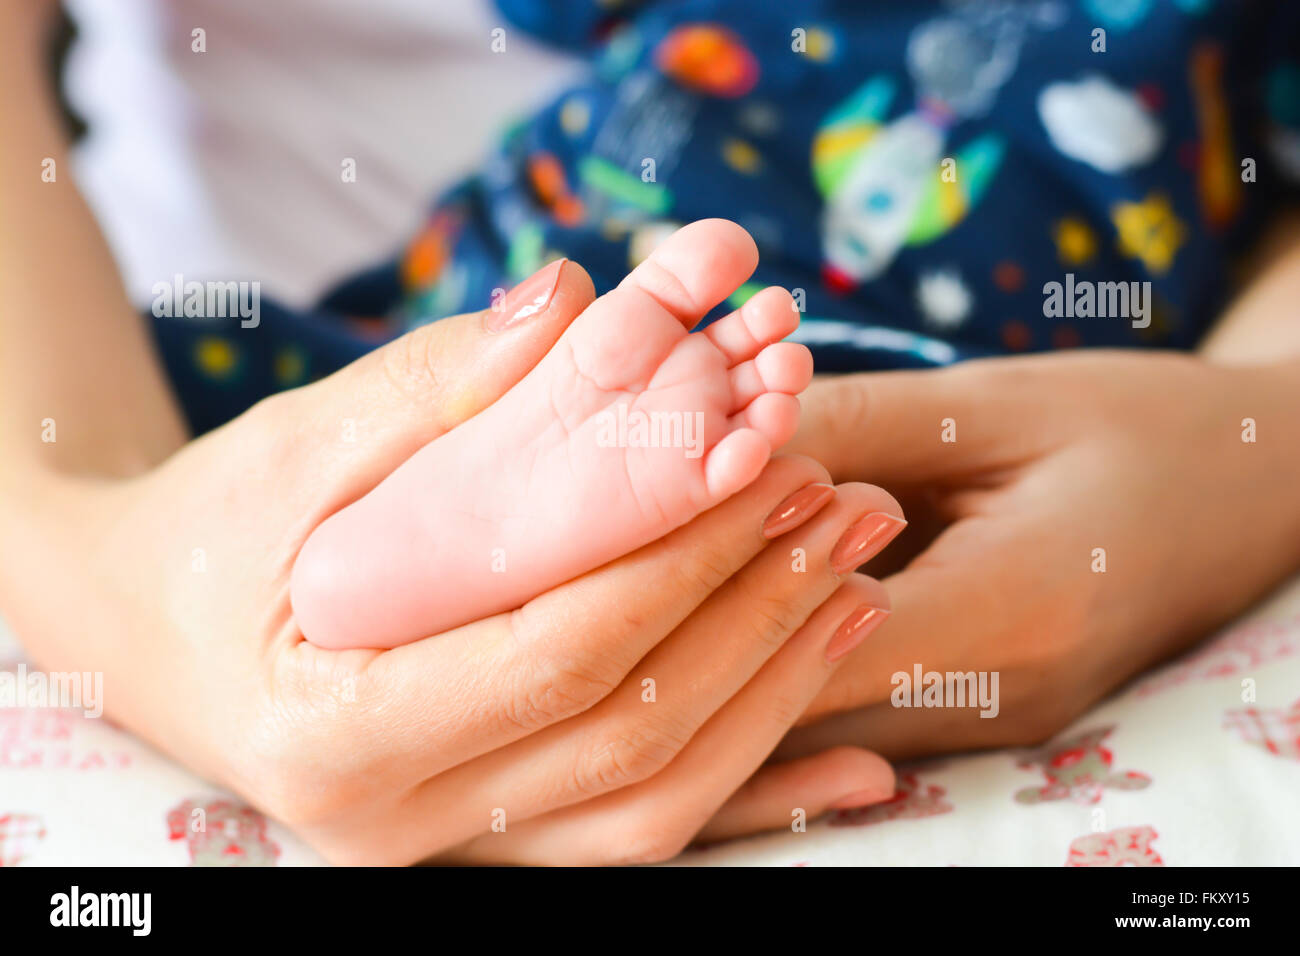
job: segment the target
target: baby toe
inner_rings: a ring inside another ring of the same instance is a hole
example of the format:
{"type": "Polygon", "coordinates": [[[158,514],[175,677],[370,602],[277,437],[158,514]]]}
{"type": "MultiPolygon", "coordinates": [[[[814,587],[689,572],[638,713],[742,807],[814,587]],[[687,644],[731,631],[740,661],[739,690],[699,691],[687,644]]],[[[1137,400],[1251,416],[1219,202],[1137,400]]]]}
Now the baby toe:
{"type": "Polygon", "coordinates": [[[746,407],[730,419],[730,424],[737,429],[751,429],[762,435],[773,450],[778,449],[793,437],[798,428],[801,406],[797,397],[777,392],[765,392],[757,397],[746,407]]]}
{"type": "Polygon", "coordinates": [[[705,460],[705,480],[709,495],[715,501],[720,501],[741,490],[756,478],[770,459],[772,447],[766,437],[759,430],[741,427],[729,433],[711,449],[705,460]]]}
{"type": "Polygon", "coordinates": [[[787,337],[798,327],[800,315],[789,292],[779,287],[768,287],[753,296],[739,309],[707,327],[703,333],[726,357],[731,366],[753,359],[765,346],[787,337]]]}
{"type": "Polygon", "coordinates": [[[776,392],[793,395],[805,389],[811,381],[813,370],[812,354],[802,344],[779,342],[765,348],[755,359],[733,367],[729,372],[732,395],[731,412],[743,409],[765,392],[776,392]]]}
{"type": "Polygon", "coordinates": [[[708,311],[731,295],[752,273],[757,265],[758,253],[753,240],[741,226],[727,220],[709,219],[692,223],[680,229],[665,240],[620,283],[620,288],[635,288],[647,294],[688,328],[698,323],[708,311]]]}

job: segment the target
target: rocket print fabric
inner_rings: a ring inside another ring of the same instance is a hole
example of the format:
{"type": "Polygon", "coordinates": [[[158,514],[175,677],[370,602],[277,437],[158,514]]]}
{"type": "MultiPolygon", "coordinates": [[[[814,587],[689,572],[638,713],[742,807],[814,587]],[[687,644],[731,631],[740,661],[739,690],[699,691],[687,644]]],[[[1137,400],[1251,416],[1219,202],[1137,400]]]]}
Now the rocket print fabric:
{"type": "Polygon", "coordinates": [[[763,252],[759,272],[716,315],[768,283],[790,287],[805,315],[797,337],[812,347],[820,372],[947,364],[968,357],[1081,346],[1194,348],[1230,293],[1226,278],[1243,243],[1300,188],[1300,4],[1268,0],[815,0],[797,4],[757,4],[744,0],[649,2],[497,0],[507,28],[531,33],[590,61],[585,79],[506,132],[475,175],[432,204],[425,225],[395,260],[342,283],[315,311],[303,315],[265,305],[258,334],[190,320],[155,320],[166,363],[197,428],[209,427],[271,391],[311,381],[411,327],[488,305],[499,291],[561,254],[584,264],[600,292],[612,287],[677,225],[713,215],[733,219],[751,231],[763,252]]]}

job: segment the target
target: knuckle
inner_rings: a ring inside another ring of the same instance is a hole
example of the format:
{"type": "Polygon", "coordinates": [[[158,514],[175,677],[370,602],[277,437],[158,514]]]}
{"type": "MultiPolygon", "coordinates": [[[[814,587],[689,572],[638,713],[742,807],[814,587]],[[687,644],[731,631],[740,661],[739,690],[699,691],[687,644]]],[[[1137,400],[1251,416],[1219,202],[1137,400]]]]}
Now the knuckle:
{"type": "MultiPolygon", "coordinates": [[[[739,604],[744,610],[744,623],[754,640],[771,652],[783,645],[790,636],[806,622],[809,602],[814,606],[818,602],[810,600],[817,596],[806,583],[799,582],[797,587],[788,581],[780,588],[773,590],[770,581],[742,574],[733,583],[739,604]]],[[[792,575],[796,579],[802,576],[792,575]]]]}
{"type": "Polygon", "coordinates": [[[322,825],[336,819],[367,796],[370,775],[337,759],[323,759],[321,755],[340,756],[337,745],[322,737],[323,727],[317,735],[290,716],[271,714],[257,718],[242,750],[243,757],[236,770],[241,785],[235,788],[249,794],[257,805],[272,817],[292,827],[322,825]]]}
{"type": "Polygon", "coordinates": [[[806,701],[798,700],[786,694],[775,694],[767,702],[767,706],[772,719],[781,726],[786,727],[793,726],[801,716],[806,706],[806,701]]]}
{"type": "Polygon", "coordinates": [[[585,712],[612,692],[619,684],[619,675],[612,673],[610,664],[589,658],[574,657],[564,660],[546,659],[531,667],[524,678],[526,685],[507,702],[502,712],[504,721],[515,730],[529,733],[585,712]]]}
{"type": "Polygon", "coordinates": [[[239,440],[265,469],[279,469],[299,461],[301,451],[297,429],[285,428],[285,422],[293,416],[298,396],[291,392],[272,395],[261,399],[241,414],[239,418],[239,440]]]}
{"type": "Polygon", "coordinates": [[[681,750],[690,735],[657,719],[644,722],[616,733],[614,737],[588,753],[575,772],[575,782],[578,792],[588,796],[595,796],[649,779],[665,767],[681,750]]]}
{"type": "Polygon", "coordinates": [[[629,602],[620,606],[619,611],[622,626],[620,633],[629,634],[640,634],[647,625],[648,617],[645,606],[634,602],[629,602]]]}
{"type": "Polygon", "coordinates": [[[877,416],[877,403],[873,389],[860,380],[854,381],[843,377],[832,380],[828,387],[835,389],[834,402],[818,404],[835,423],[851,423],[852,428],[864,427],[877,416]]]}
{"type": "Polygon", "coordinates": [[[268,435],[275,435],[279,430],[276,426],[281,419],[284,406],[292,400],[292,393],[278,393],[261,398],[242,412],[240,417],[252,425],[263,427],[268,435]]]}
{"type": "Polygon", "coordinates": [[[786,597],[768,594],[749,594],[747,598],[746,608],[754,639],[770,652],[774,652],[803,624],[804,616],[798,603],[786,597]]]}
{"type": "Polygon", "coordinates": [[[435,392],[439,385],[436,342],[439,330],[432,324],[414,330],[384,348],[381,366],[384,376],[398,394],[408,399],[415,400],[435,392]]]}
{"type": "Polygon", "coordinates": [[[710,594],[720,588],[731,576],[733,572],[731,564],[721,552],[711,549],[702,549],[697,553],[693,554],[677,568],[677,574],[683,593],[710,594]]]}

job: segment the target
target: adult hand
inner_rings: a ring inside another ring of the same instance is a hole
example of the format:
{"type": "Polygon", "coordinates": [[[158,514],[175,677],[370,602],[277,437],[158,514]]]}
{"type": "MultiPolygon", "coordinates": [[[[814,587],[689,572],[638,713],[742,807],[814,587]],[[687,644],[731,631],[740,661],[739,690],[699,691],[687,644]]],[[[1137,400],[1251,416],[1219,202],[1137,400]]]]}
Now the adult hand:
{"type": "Polygon", "coordinates": [[[502,332],[488,331],[482,314],[449,319],[413,333],[321,382],[271,398],[137,477],[113,480],[49,470],[19,508],[6,506],[0,589],[4,612],[39,665],[48,669],[103,671],[106,712],[117,721],[289,825],[334,862],[399,863],[428,858],[574,863],[656,860],[671,856],[702,830],[711,838],[790,823],[792,811],[865,804],[892,794],[889,765],[865,751],[844,748],[764,771],[745,784],[821,687],[846,643],[840,621],[862,622],[864,607],[888,610],[880,585],[850,570],[884,542],[830,558],[840,536],[861,537],[860,516],[899,510],[879,489],[849,484],[802,526],[814,509],[778,522],[780,547],[769,547],[761,528],[791,495],[828,477],[807,458],[777,458],[751,487],[672,535],[507,613],[390,651],[324,651],[303,641],[289,608],[287,579],[299,547],[320,520],[365,493],[416,449],[492,402],[529,369],[592,298],[590,279],[572,263],[561,266],[558,288],[542,313],[502,332]],[[792,572],[790,548],[806,550],[806,571],[792,572]]]}
{"type": "Polygon", "coordinates": [[[847,659],[803,719],[805,723],[839,714],[793,734],[779,753],[788,755],[851,740],[896,759],[991,746],[1033,744],[1055,733],[1111,690],[1239,614],[1300,565],[1300,443],[1297,363],[1227,369],[1193,357],[1160,353],[1093,352],[987,360],[943,370],[856,375],[816,382],[804,397],[804,427],[790,447],[825,462],[834,478],[877,481],[902,499],[913,522],[899,549],[917,554],[903,571],[885,579],[895,609],[888,624],[847,659]],[[898,709],[890,704],[892,674],[912,671],[917,663],[927,672],[998,671],[1001,713],[994,719],[980,718],[977,708],[898,709]]]}

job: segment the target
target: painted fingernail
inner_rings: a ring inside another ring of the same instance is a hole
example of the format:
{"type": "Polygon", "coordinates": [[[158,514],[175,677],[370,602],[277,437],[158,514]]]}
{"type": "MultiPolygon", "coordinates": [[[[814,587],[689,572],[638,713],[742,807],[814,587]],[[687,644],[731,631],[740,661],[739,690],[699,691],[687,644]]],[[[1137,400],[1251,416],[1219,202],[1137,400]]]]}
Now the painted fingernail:
{"type": "Polygon", "coordinates": [[[893,788],[887,789],[871,789],[856,791],[846,795],[829,804],[828,809],[833,810],[851,809],[869,806],[889,800],[893,795],[893,788]]]}
{"type": "Polygon", "coordinates": [[[563,266],[568,260],[562,257],[542,268],[510,290],[499,302],[495,302],[485,313],[484,324],[489,331],[499,332],[515,326],[547,309],[558,285],[563,266]]]}
{"type": "Polygon", "coordinates": [[[834,497],[836,492],[833,485],[822,483],[815,483],[806,486],[790,495],[769,514],[762,525],[762,533],[765,538],[771,539],[787,532],[803,524],[819,511],[834,497]]]}
{"type": "Polygon", "coordinates": [[[826,647],[826,661],[834,662],[850,653],[878,626],[889,616],[889,610],[863,605],[853,611],[841,624],[832,636],[826,647]]]}
{"type": "Polygon", "coordinates": [[[884,512],[876,512],[862,517],[843,534],[831,552],[830,562],[835,574],[844,574],[856,569],[882,550],[908,523],[901,518],[884,512]]]}

